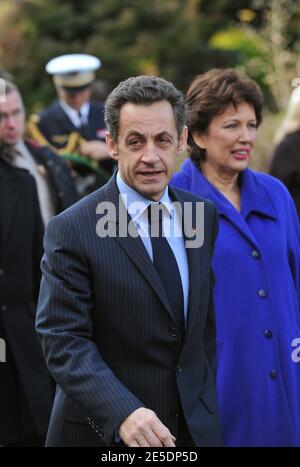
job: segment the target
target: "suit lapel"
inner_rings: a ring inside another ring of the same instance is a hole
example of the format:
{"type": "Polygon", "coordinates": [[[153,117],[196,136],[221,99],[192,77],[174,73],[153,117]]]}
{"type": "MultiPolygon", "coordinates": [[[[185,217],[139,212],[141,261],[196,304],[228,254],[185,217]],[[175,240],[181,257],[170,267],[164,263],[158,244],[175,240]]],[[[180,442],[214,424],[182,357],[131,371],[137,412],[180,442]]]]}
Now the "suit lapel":
{"type": "MultiPolygon", "coordinates": [[[[164,306],[173,318],[174,319],[170,305],[159,276],[155,268],[133,223],[131,221],[135,235],[119,236],[118,234],[120,217],[127,220],[127,227],[131,219],[123,203],[119,198],[119,192],[114,178],[106,185],[106,200],[112,203],[117,208],[116,223],[116,230],[117,234],[115,239],[130,259],[136,266],[152,288],[164,306]]],[[[113,223],[114,221],[109,221],[113,223]]]]}

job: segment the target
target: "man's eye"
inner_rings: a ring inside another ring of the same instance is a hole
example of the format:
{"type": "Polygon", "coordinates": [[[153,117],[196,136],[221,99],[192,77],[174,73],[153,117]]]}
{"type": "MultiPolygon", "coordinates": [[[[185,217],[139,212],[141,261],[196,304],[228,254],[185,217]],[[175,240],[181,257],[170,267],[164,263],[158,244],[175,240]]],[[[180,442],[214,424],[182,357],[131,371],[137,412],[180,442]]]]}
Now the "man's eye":
{"type": "Polygon", "coordinates": [[[170,140],[166,138],[160,138],[159,141],[160,144],[166,144],[170,142],[170,140]]]}
{"type": "Polygon", "coordinates": [[[137,145],[141,142],[138,140],[131,140],[129,143],[129,144],[135,146],[133,145],[137,145]]]}

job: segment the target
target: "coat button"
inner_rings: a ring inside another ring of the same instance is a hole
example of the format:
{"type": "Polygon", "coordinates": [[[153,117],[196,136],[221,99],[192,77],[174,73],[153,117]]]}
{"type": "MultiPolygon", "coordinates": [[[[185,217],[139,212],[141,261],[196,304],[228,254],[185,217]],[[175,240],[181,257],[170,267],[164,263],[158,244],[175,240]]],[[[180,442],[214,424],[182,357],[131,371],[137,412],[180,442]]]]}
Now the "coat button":
{"type": "Polygon", "coordinates": [[[273,369],[269,372],[269,377],[273,380],[275,380],[276,379],[278,375],[277,370],[273,369]]]}
{"type": "Polygon", "coordinates": [[[7,310],[7,306],[6,305],[2,305],[1,307],[1,311],[6,311],[7,310]]]}
{"type": "Polygon", "coordinates": [[[262,289],[257,292],[259,297],[262,298],[266,298],[267,296],[267,292],[263,289],[262,289]]]}
{"type": "Polygon", "coordinates": [[[180,374],[182,371],[182,367],[181,366],[177,366],[176,371],[177,374],[180,374]]]}
{"type": "Polygon", "coordinates": [[[258,259],[260,258],[260,254],[257,250],[253,250],[251,254],[254,259],[258,259]]]}
{"type": "Polygon", "coordinates": [[[170,328],[169,331],[169,335],[172,337],[177,338],[179,334],[178,330],[175,328],[170,328]]]}
{"type": "Polygon", "coordinates": [[[272,330],[265,330],[264,332],[264,336],[269,339],[271,339],[273,337],[273,333],[272,330]]]}
{"type": "Polygon", "coordinates": [[[4,274],[4,270],[0,269],[0,276],[4,274]]]}

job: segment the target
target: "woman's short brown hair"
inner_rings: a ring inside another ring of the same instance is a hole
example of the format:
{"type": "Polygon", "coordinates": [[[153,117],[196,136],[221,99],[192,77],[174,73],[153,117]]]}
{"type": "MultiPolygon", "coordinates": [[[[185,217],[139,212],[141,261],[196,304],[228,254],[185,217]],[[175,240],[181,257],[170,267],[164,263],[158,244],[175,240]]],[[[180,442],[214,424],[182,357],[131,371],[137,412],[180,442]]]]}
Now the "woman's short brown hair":
{"type": "Polygon", "coordinates": [[[192,134],[197,131],[204,133],[207,131],[211,122],[214,117],[223,113],[229,105],[233,104],[235,107],[242,102],[246,102],[253,106],[258,126],[262,120],[262,93],[258,85],[250,78],[233,69],[213,69],[205,73],[197,76],[192,82],[186,94],[186,120],[189,132],[188,142],[191,149],[191,157],[197,166],[201,160],[205,159],[205,150],[198,147],[193,140],[192,134]]]}

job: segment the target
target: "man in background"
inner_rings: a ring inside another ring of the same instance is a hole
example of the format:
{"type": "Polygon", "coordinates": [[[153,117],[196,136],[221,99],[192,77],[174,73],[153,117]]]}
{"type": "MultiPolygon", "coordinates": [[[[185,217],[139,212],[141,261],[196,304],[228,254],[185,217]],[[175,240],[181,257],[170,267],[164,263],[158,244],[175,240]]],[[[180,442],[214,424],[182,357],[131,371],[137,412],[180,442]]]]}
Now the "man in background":
{"type": "Polygon", "coordinates": [[[5,83],[5,102],[0,102],[0,145],[2,145],[3,156],[10,165],[28,170],[35,179],[42,218],[45,226],[52,216],[57,214],[65,209],[79,199],[72,180],[68,168],[63,160],[47,147],[41,146],[37,143],[31,140],[24,138],[25,122],[25,111],[21,95],[16,85],[7,81],[5,83]]]}
{"type": "Polygon", "coordinates": [[[99,68],[101,64],[100,60],[93,56],[85,54],[70,54],[53,58],[46,66],[46,71],[52,75],[58,98],[50,107],[45,109],[40,115],[35,115],[30,118],[28,126],[29,134],[40,143],[49,145],[70,161],[75,177],[77,189],[81,196],[88,194],[101,186],[110,178],[114,165],[113,161],[108,154],[105,141],[104,105],[99,102],[91,102],[91,88],[95,78],[95,70],[99,68]]]}
{"type": "MultiPolygon", "coordinates": [[[[35,313],[40,281],[40,262],[43,250],[42,243],[44,230],[37,193],[36,181],[29,171],[14,164],[14,158],[23,156],[14,152],[15,145],[22,149],[17,143],[21,141],[24,118],[20,97],[14,85],[6,83],[6,90],[0,102],[0,304],[0,338],[5,341],[6,357],[5,361],[0,363],[0,446],[42,446],[46,435],[53,399],[53,384],[48,373],[34,327],[35,313]]],[[[44,222],[54,213],[54,207],[44,203],[44,222]]]]}

